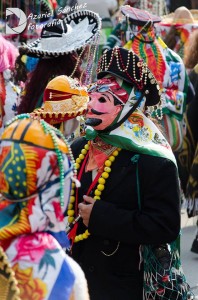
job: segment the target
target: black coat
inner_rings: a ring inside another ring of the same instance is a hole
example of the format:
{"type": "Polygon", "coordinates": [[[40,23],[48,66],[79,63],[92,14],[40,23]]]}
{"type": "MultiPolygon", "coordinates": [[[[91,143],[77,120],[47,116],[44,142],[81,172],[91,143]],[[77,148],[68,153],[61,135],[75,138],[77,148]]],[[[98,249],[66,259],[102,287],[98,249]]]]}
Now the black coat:
{"type": "MultiPolygon", "coordinates": [[[[180,201],[178,183],[178,176],[176,167],[170,160],[141,154],[138,161],[139,182],[141,198],[141,212],[138,208],[137,187],[137,163],[133,163],[131,159],[136,153],[129,151],[121,150],[112,165],[112,170],[109,177],[106,181],[105,188],[101,196],[101,200],[96,201],[91,214],[88,229],[91,234],[87,239],[74,244],[73,249],[73,257],[81,266],[85,273],[88,283],[90,294],[92,300],[142,300],[142,266],[140,269],[140,257],[139,250],[140,244],[158,244],[171,242],[177,238],[180,228],[180,201]],[[113,255],[107,256],[112,253],[113,255]]],[[[92,181],[92,172],[88,172],[83,174],[79,191],[79,199],[82,200],[82,196],[86,193],[92,181]]],[[[81,138],[73,143],[72,148],[75,158],[78,156],[85,143],[84,138],[81,138]]],[[[86,228],[81,222],[78,228],[78,233],[84,232],[86,228]]]]}

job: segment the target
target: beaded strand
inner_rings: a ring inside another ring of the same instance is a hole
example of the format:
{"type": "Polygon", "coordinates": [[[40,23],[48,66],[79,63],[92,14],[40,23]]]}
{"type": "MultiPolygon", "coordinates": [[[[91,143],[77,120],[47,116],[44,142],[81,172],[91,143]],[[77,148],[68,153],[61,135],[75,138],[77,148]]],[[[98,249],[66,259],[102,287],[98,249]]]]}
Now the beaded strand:
{"type": "MultiPolygon", "coordinates": [[[[115,57],[117,66],[120,72],[126,73],[132,82],[136,82],[137,85],[139,89],[140,89],[144,88],[142,87],[147,84],[147,80],[148,74],[150,74],[148,69],[146,65],[143,61],[138,61],[137,65],[139,69],[139,78],[136,77],[136,66],[135,56],[132,50],[129,50],[127,56],[127,62],[125,67],[119,48],[120,47],[114,47],[114,48],[109,59],[109,63],[107,63],[107,51],[104,51],[104,53],[100,60],[98,65],[97,72],[100,72],[104,70],[108,70],[113,61],[115,55],[115,57]],[[133,67],[133,77],[128,73],[129,65],[130,65],[130,61],[132,61],[133,67]]],[[[150,82],[153,84],[156,83],[155,79],[154,82],[150,82]]]]}
{"type": "MultiPolygon", "coordinates": [[[[115,161],[115,157],[118,156],[118,155],[121,150],[121,148],[117,148],[117,150],[113,151],[113,152],[104,163],[104,168],[102,173],[98,180],[96,189],[95,189],[93,198],[96,200],[100,200],[101,198],[102,191],[105,189],[105,185],[106,181],[109,177],[109,175],[111,171],[111,166],[114,161],[115,161]]],[[[68,223],[71,224],[74,220],[74,216],[75,212],[73,208],[74,204],[76,200],[75,193],[75,183],[72,183],[72,186],[70,200],[68,207],[67,216],[68,214],[68,223]]],[[[79,170],[82,162],[85,158],[86,155],[89,150],[90,140],[84,147],[76,160],[75,165],[76,169],[79,170]]],[[[89,237],[90,234],[87,228],[84,233],[80,234],[75,237],[74,242],[78,242],[89,237]]]]}
{"type": "Polygon", "coordinates": [[[98,46],[100,34],[96,34],[95,39],[94,37],[93,45],[90,46],[90,52],[88,56],[88,61],[86,69],[86,75],[84,84],[87,85],[89,85],[91,83],[92,79],[93,67],[93,63],[94,61],[97,62],[96,55],[96,54],[98,50],[98,46]]]}
{"type": "Polygon", "coordinates": [[[81,58],[85,49],[84,47],[78,56],[77,61],[76,59],[76,64],[74,68],[74,69],[69,77],[73,77],[81,60],[81,58]]]}

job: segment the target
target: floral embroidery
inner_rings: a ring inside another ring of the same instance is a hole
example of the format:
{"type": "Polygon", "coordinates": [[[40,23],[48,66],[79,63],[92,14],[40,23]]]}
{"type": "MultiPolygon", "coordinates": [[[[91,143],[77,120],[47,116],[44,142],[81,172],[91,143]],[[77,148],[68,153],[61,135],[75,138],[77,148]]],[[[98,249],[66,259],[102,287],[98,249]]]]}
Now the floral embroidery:
{"type": "Polygon", "coordinates": [[[48,267],[51,266],[55,269],[56,267],[54,258],[52,256],[53,252],[54,254],[59,252],[59,249],[55,249],[53,250],[45,250],[45,253],[40,262],[39,266],[39,270],[40,270],[44,267],[46,267],[45,273],[43,277],[43,280],[47,274],[48,270],[48,267]]]}
{"type": "Polygon", "coordinates": [[[24,235],[19,238],[16,244],[16,246],[17,254],[13,260],[14,261],[21,260],[25,261],[29,261],[31,258],[31,261],[39,263],[45,255],[46,249],[47,247],[47,251],[54,250],[55,248],[54,242],[52,236],[45,233],[43,235],[39,234],[31,235],[24,235]]]}
{"type": "Polygon", "coordinates": [[[19,268],[19,264],[17,262],[13,267],[14,272],[18,282],[18,285],[20,289],[20,298],[22,299],[35,300],[41,300],[45,299],[47,292],[47,287],[46,285],[41,279],[37,278],[33,278],[33,268],[30,267],[23,270],[19,268]]]}

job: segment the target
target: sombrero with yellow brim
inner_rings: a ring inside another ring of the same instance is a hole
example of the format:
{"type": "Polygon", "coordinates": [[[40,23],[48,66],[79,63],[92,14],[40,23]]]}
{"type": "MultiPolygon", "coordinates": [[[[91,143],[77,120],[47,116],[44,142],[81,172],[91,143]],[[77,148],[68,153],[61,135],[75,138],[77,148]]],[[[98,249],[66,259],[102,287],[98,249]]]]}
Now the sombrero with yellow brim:
{"type": "Polygon", "coordinates": [[[56,77],[49,82],[44,92],[44,102],[43,107],[35,110],[32,114],[39,117],[43,119],[48,123],[52,125],[60,123],[84,114],[87,109],[87,105],[89,98],[86,87],[81,85],[78,80],[65,75],[61,75],[56,77]]]}

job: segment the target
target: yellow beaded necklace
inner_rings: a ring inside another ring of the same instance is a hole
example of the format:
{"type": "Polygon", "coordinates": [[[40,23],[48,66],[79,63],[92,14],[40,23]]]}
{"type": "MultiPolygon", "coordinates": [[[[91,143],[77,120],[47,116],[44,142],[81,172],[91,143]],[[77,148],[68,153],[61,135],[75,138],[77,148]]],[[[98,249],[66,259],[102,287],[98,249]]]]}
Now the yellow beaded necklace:
{"type": "MultiPolygon", "coordinates": [[[[119,152],[122,148],[116,148],[118,149],[113,151],[113,152],[104,163],[104,168],[102,173],[98,180],[96,189],[95,189],[93,198],[96,200],[100,200],[101,198],[102,191],[104,190],[106,181],[108,178],[111,171],[111,166],[114,161],[115,161],[115,157],[118,156],[119,152]]],[[[71,191],[70,200],[68,207],[67,216],[68,214],[68,223],[71,224],[74,220],[74,216],[75,212],[73,208],[76,199],[75,194],[75,187],[76,189],[75,183],[72,183],[72,187],[71,191]]],[[[75,166],[76,170],[79,170],[82,162],[85,158],[86,155],[89,150],[90,140],[84,147],[81,151],[81,152],[78,158],[77,158],[75,162],[75,166]]],[[[74,242],[78,242],[84,239],[87,239],[90,234],[87,229],[84,233],[80,234],[75,237],[74,242]]]]}

